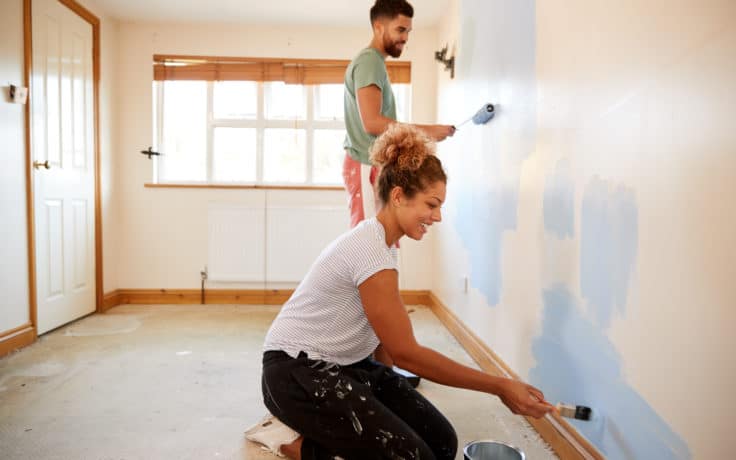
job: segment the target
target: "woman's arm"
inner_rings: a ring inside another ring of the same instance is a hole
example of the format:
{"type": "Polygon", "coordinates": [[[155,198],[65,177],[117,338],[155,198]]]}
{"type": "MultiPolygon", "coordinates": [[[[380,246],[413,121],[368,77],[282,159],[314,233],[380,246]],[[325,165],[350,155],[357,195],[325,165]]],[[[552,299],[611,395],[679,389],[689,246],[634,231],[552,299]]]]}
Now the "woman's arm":
{"type": "Polygon", "coordinates": [[[427,379],[444,385],[480,391],[498,396],[513,413],[540,418],[554,407],[545,401],[542,392],[530,385],[519,381],[490,375],[486,373],[463,365],[429,348],[422,346],[416,342],[411,323],[400,297],[398,286],[398,273],[394,270],[382,270],[369,278],[358,287],[367,317],[383,346],[393,359],[396,365],[427,379]]]}
{"type": "Polygon", "coordinates": [[[390,355],[383,345],[379,344],[373,354],[374,355],[374,359],[382,363],[390,368],[394,366],[394,362],[390,355]]]}

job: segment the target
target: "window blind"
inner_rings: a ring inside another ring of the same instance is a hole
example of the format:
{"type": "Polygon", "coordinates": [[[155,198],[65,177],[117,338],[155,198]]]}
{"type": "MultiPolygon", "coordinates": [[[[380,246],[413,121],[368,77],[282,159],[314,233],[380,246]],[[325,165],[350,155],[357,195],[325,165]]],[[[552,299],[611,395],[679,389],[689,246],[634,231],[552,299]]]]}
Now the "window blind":
{"type": "MultiPolygon", "coordinates": [[[[345,71],[351,61],[343,60],[273,58],[244,58],[168,55],[153,55],[153,72],[155,81],[170,80],[230,81],[282,81],[288,84],[302,84],[307,85],[318,84],[343,83],[345,71]]],[[[386,65],[390,81],[396,84],[411,83],[411,63],[404,61],[387,61],[386,65]]]]}

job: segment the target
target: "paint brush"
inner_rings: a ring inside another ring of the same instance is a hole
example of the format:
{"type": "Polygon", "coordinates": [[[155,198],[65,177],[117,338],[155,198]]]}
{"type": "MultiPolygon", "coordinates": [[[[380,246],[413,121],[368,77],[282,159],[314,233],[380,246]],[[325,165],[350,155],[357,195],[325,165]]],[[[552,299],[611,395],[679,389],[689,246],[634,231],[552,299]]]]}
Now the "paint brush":
{"type": "Polygon", "coordinates": [[[591,420],[592,410],[590,407],[579,405],[573,405],[562,403],[558,403],[555,407],[560,415],[564,417],[587,421],[591,420]]]}

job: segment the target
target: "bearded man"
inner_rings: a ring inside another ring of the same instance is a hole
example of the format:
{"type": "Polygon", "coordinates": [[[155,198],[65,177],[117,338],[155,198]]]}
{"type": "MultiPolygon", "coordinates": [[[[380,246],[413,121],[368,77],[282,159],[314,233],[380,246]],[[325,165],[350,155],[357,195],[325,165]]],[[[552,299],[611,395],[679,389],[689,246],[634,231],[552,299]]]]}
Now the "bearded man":
{"type": "MultiPolygon", "coordinates": [[[[373,31],[372,42],[352,60],[346,71],[344,83],[344,115],[347,133],[343,146],[346,152],[343,167],[343,177],[349,200],[351,228],[376,214],[377,201],[375,197],[374,187],[377,174],[369,159],[369,150],[375,139],[386,130],[389,125],[396,122],[396,105],[385,63],[386,57],[398,58],[402,53],[412,29],[413,7],[406,0],[377,0],[370,10],[370,20],[373,31]]],[[[452,125],[415,125],[436,141],[441,141],[455,133],[452,125]]]]}
{"type": "MultiPolygon", "coordinates": [[[[370,20],[373,31],[372,42],[353,59],[346,70],[344,85],[344,115],[347,133],[344,143],[345,155],[343,166],[343,180],[349,196],[350,222],[353,228],[365,219],[375,216],[380,205],[374,188],[379,171],[370,163],[369,151],[375,139],[385,131],[389,125],[396,122],[396,105],[385,63],[386,57],[398,58],[402,53],[412,29],[413,7],[405,0],[377,0],[370,10],[370,20]]],[[[454,134],[455,128],[450,125],[415,125],[435,141],[441,141],[454,134]]],[[[373,356],[388,366],[393,366],[393,359],[379,347],[373,356]]],[[[394,370],[405,376],[415,388],[419,383],[419,377],[394,366],[394,370]]]]}

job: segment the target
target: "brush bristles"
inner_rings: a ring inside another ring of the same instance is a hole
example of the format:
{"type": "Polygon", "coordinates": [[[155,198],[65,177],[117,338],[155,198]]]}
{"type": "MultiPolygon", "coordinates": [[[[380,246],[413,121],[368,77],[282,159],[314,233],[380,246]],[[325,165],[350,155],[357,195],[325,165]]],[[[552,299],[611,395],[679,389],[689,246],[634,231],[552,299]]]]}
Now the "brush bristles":
{"type": "Polygon", "coordinates": [[[585,406],[576,406],[560,403],[556,406],[559,413],[562,417],[571,418],[581,420],[590,420],[590,418],[592,411],[589,407],[585,406]]]}

